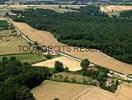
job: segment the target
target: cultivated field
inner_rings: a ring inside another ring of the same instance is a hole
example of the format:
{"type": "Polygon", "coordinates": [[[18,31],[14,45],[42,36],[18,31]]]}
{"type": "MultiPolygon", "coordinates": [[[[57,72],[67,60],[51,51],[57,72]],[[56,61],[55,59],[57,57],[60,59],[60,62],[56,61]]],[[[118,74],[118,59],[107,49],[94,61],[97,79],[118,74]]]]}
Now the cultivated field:
{"type": "Polygon", "coordinates": [[[36,99],[37,100],[43,100],[45,97],[45,100],[52,100],[57,97],[58,98],[61,100],[132,100],[132,88],[129,87],[125,85],[124,84],[119,86],[119,88],[116,93],[112,93],[107,91],[94,86],[88,85],[73,84],[69,83],[65,83],[50,81],[46,81],[44,82],[39,86],[33,89],[32,92],[36,99]]]}
{"type": "Polygon", "coordinates": [[[12,30],[3,30],[1,31],[0,32],[0,55],[8,54],[23,53],[25,52],[21,51],[20,50],[18,46],[23,45],[23,46],[28,44],[27,43],[22,37],[15,36],[11,36],[11,34],[15,34],[17,33],[12,33],[12,30]]]}
{"type": "Polygon", "coordinates": [[[77,95],[77,94],[81,92],[87,88],[89,87],[89,86],[77,84],[63,83],[56,82],[52,81],[46,81],[44,82],[40,85],[32,90],[33,95],[35,96],[36,100],[45,100],[43,99],[48,100],[53,100],[55,98],[59,98],[61,100],[71,100],[72,97],[77,95]]]}
{"type": "Polygon", "coordinates": [[[59,61],[63,63],[64,67],[68,67],[70,71],[76,71],[81,69],[80,64],[81,63],[77,61],[72,59],[73,58],[67,58],[69,57],[60,56],[62,57],[57,57],[52,59],[41,62],[33,64],[32,66],[42,66],[43,67],[44,66],[52,68],[54,67],[55,61],[59,61]]]}
{"type": "MultiPolygon", "coordinates": [[[[85,5],[61,5],[61,8],[59,8],[59,5],[8,5],[10,6],[6,6],[6,8],[20,10],[22,10],[30,8],[37,9],[35,8],[48,9],[53,10],[57,12],[62,13],[69,11],[75,11],[77,10],[66,9],[66,7],[74,8],[78,9],[82,6],[87,6],[85,5]]],[[[3,7],[5,7],[4,5],[3,7]]]]}
{"type": "MultiPolygon", "coordinates": [[[[71,51],[69,52],[66,50],[65,49],[63,50],[64,52],[77,57],[82,59],[87,58],[92,62],[98,65],[100,65],[107,68],[120,72],[126,74],[131,74],[132,72],[132,65],[121,62],[101,52],[97,50],[89,49],[89,51],[83,51],[83,52],[79,50],[75,50],[75,48],[74,47],[70,47],[71,49],[71,51]]],[[[64,47],[64,44],[59,43],[53,36],[50,32],[45,31],[41,31],[33,28],[28,25],[29,24],[23,23],[14,22],[15,26],[17,27],[31,39],[35,41],[37,41],[42,44],[44,45],[51,46],[61,46],[63,45],[64,47]]]]}
{"type": "Polygon", "coordinates": [[[100,6],[101,11],[108,13],[111,12],[115,11],[119,11],[132,10],[132,6],[128,6],[118,5],[107,5],[105,6],[100,6]]]}
{"type": "Polygon", "coordinates": [[[111,93],[96,87],[86,88],[88,89],[84,91],[73,98],[72,100],[86,100],[86,98],[91,98],[88,100],[131,100],[132,98],[132,94],[131,96],[132,92],[132,88],[129,87],[125,85],[121,85],[117,88],[119,89],[115,92],[117,93],[111,93]]]}

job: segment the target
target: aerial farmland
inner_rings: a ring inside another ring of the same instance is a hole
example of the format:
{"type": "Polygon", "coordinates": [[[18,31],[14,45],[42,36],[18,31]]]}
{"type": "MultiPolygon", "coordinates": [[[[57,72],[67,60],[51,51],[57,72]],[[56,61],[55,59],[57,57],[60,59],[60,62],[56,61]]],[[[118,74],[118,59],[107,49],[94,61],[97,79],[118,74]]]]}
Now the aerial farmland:
{"type": "Polygon", "coordinates": [[[72,2],[69,4],[64,2],[52,4],[46,4],[36,2],[26,2],[19,4],[19,2],[9,1],[11,2],[0,5],[0,94],[0,100],[112,100],[132,100],[132,33],[132,8],[131,4],[105,4],[92,3],[72,4],[72,2]]]}

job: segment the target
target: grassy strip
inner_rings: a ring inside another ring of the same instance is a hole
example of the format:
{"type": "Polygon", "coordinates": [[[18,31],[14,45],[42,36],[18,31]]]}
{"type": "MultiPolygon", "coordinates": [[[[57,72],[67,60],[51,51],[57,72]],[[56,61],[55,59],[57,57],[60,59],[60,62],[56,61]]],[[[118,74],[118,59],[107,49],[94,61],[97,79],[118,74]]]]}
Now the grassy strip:
{"type": "Polygon", "coordinates": [[[0,57],[0,61],[1,61],[3,57],[11,58],[9,57],[14,56],[19,60],[23,62],[29,62],[30,64],[41,61],[46,60],[46,57],[36,54],[26,53],[22,54],[16,54],[2,55],[0,57]]]}

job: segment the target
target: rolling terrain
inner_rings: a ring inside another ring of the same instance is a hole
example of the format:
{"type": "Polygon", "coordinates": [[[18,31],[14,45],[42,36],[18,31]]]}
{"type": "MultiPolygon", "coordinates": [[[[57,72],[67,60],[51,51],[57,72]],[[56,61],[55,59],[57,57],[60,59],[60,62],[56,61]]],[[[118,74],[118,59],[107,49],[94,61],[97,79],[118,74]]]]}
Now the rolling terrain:
{"type": "MultiPolygon", "coordinates": [[[[69,47],[72,49],[71,52],[67,52],[67,50],[64,51],[69,54],[82,59],[87,58],[92,62],[98,65],[100,65],[106,68],[108,68],[116,71],[122,73],[127,74],[131,74],[132,72],[132,65],[121,62],[101,52],[97,50],[94,50],[94,53],[93,50],[89,50],[89,52],[82,52],[78,51],[74,52],[74,47],[69,47]]],[[[41,31],[33,28],[27,24],[25,23],[13,22],[14,24],[17,28],[31,39],[35,41],[37,41],[42,44],[45,45],[50,46],[48,45],[53,46],[64,46],[64,44],[59,43],[53,36],[50,32],[45,31],[41,31]]]]}
{"type": "MultiPolygon", "coordinates": [[[[0,100],[112,100],[132,100],[132,83],[128,81],[128,76],[132,79],[132,63],[128,64],[129,63],[122,62],[113,58],[115,56],[109,56],[108,52],[112,53],[112,54],[116,53],[121,55],[123,54],[127,56],[127,54],[130,55],[127,60],[131,61],[131,41],[131,26],[131,12],[125,12],[122,17],[125,16],[130,20],[119,20],[113,18],[109,19],[104,13],[97,12],[98,8],[93,10],[93,7],[90,8],[91,10],[86,13],[88,13],[80,16],[84,17],[76,16],[71,16],[74,15],[79,14],[79,12],[68,12],[66,16],[64,12],[70,11],[70,9],[58,8],[56,5],[51,7],[50,5],[46,7],[39,7],[45,9],[51,9],[49,10],[43,10],[46,12],[41,14],[34,12],[35,17],[32,17],[32,13],[27,13],[26,12],[27,16],[23,15],[23,13],[16,13],[16,18],[22,17],[22,21],[19,22],[13,21],[10,19],[5,19],[10,23],[5,23],[5,25],[0,23],[0,54],[0,90],[1,94],[0,96],[0,100]],[[105,54],[103,50],[97,48],[92,50],[91,47],[86,48],[83,44],[90,46],[90,42],[86,42],[86,40],[90,39],[95,38],[95,46],[100,42],[100,46],[105,45],[104,47],[110,46],[109,51],[105,54]],[[25,52],[20,52],[18,45],[27,46],[31,46],[35,47],[35,51],[29,53],[29,51],[25,52]],[[55,56],[51,55],[47,52],[41,52],[42,48],[39,46],[49,46],[54,51],[56,51],[55,56]],[[86,30],[81,27],[86,25],[86,27],[91,24],[88,19],[93,17],[94,12],[96,14],[91,22],[95,20],[95,23],[86,30]],[[99,30],[101,25],[101,21],[105,22],[105,17],[108,22],[102,24],[108,26],[105,31],[99,30]],[[88,58],[90,62],[87,59],[87,68],[83,69],[83,62],[82,64],[84,58],[88,58]],[[90,29],[93,30],[97,29],[97,31],[92,31],[96,33],[87,33],[90,29]],[[77,40],[77,45],[70,46],[70,42],[74,44],[77,40]],[[64,38],[69,42],[69,44],[62,41],[64,38]],[[54,10],[57,11],[49,14],[50,10],[54,10]],[[62,67],[62,70],[58,70],[57,66],[58,67],[62,67]],[[103,41],[102,39],[111,39],[107,41],[103,41]],[[55,16],[57,22],[53,22],[55,16]],[[117,25],[115,21],[119,21],[119,23],[117,25]],[[126,53],[121,53],[125,49],[126,53]],[[96,20],[98,17],[103,19],[96,20]],[[85,69],[86,74],[82,73],[85,69]],[[56,14],[62,14],[62,17],[56,14]],[[84,16],[87,14],[90,14],[90,16],[84,16]],[[114,48],[117,52],[112,51],[114,48]],[[54,63],[58,60],[58,64],[54,63]],[[109,72],[109,69],[114,70],[109,72]],[[99,34],[103,32],[103,35],[99,34]],[[114,75],[115,73],[120,75],[114,75]],[[118,73],[120,73],[126,74],[124,75],[118,73]],[[127,80],[124,80],[126,76],[127,80]],[[129,73],[131,75],[127,76],[129,73]],[[121,40],[121,44],[119,43],[121,40]],[[112,35],[111,37],[110,32],[112,35]]],[[[26,5],[22,6],[15,5],[10,9],[24,10],[25,7],[30,8],[31,12],[36,10],[39,6],[35,7],[26,5]]],[[[86,9],[85,9],[81,8],[84,10],[84,14],[86,9]]]]}

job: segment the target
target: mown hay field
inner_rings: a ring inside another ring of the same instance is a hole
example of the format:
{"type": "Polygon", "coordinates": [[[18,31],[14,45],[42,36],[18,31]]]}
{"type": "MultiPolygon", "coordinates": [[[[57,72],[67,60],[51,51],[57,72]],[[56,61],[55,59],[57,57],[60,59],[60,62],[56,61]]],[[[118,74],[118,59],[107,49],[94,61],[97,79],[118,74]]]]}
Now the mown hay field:
{"type": "MultiPolygon", "coordinates": [[[[23,53],[27,53],[30,51],[24,52],[22,49],[21,51],[19,46],[28,46],[27,43],[22,37],[18,36],[11,36],[12,32],[12,30],[3,30],[1,31],[0,32],[0,55],[9,54],[23,53]]],[[[12,33],[15,34],[17,33],[12,33]]]]}
{"type": "Polygon", "coordinates": [[[108,91],[101,89],[101,88],[89,85],[76,84],[68,83],[59,82],[51,81],[46,81],[44,82],[39,86],[33,89],[32,90],[33,95],[35,96],[36,100],[54,100],[54,98],[59,98],[61,100],[132,100],[132,88],[127,86],[128,85],[122,84],[119,86],[117,91],[115,92],[117,93],[112,93],[108,91]]]}

